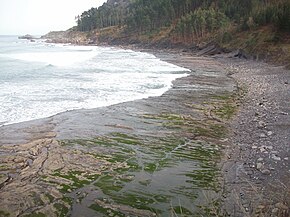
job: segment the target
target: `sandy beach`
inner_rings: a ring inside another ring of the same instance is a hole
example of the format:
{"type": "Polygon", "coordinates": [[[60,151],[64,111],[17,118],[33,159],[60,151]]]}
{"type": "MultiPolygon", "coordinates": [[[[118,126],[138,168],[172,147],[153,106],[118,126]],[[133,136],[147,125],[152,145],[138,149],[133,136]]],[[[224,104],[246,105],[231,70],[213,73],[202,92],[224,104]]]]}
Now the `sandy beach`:
{"type": "Polygon", "coordinates": [[[43,119],[0,127],[0,151],[1,155],[0,180],[0,216],[28,216],[32,214],[43,216],[195,216],[288,216],[290,204],[289,167],[289,139],[290,107],[289,103],[290,87],[290,72],[282,68],[261,63],[227,57],[223,55],[204,57],[182,52],[155,52],[155,55],[165,61],[190,69],[189,76],[175,80],[172,88],[160,97],[153,97],[96,109],[70,111],[43,119]]]}

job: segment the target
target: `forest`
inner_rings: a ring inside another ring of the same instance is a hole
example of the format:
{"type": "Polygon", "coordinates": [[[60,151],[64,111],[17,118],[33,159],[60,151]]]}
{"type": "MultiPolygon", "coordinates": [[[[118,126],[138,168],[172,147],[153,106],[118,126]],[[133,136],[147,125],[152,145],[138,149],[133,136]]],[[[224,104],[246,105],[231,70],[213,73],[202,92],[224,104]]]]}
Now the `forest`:
{"type": "Polygon", "coordinates": [[[142,34],[158,30],[161,28],[170,28],[170,34],[185,40],[192,38],[198,38],[226,28],[230,25],[238,26],[240,31],[266,25],[273,25],[279,31],[290,32],[290,1],[288,0],[192,0],[110,0],[98,8],[92,8],[76,17],[78,31],[89,31],[114,26],[121,26],[125,27],[126,31],[137,34],[142,34]]]}

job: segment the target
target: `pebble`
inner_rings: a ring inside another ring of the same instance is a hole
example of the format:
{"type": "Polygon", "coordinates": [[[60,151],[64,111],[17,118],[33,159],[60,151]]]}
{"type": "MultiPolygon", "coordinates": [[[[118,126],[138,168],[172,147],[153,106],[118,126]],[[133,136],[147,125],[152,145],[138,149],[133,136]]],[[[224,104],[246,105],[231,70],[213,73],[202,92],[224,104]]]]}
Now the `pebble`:
{"type": "Polygon", "coordinates": [[[266,135],[263,133],[261,133],[260,136],[260,138],[266,138],[266,135]]]}
{"type": "Polygon", "coordinates": [[[265,206],[261,205],[260,205],[256,208],[260,209],[260,210],[265,208],[265,206]]]}
{"type": "Polygon", "coordinates": [[[267,134],[268,136],[272,136],[273,134],[273,132],[272,131],[268,131],[267,134]]]}
{"type": "Polygon", "coordinates": [[[276,203],[275,206],[276,208],[286,210],[289,208],[287,206],[280,202],[278,203],[276,203]]]}
{"type": "Polygon", "coordinates": [[[273,214],[278,212],[280,210],[278,208],[274,208],[273,210],[272,208],[272,212],[273,214]]]}
{"type": "Polygon", "coordinates": [[[262,173],[262,174],[266,175],[270,175],[271,172],[269,171],[271,170],[265,169],[261,171],[262,173]]]}
{"type": "Polygon", "coordinates": [[[267,124],[263,121],[259,121],[258,124],[258,128],[261,129],[265,127],[266,125],[267,124]]]}
{"type": "Polygon", "coordinates": [[[284,160],[286,160],[286,161],[290,159],[287,157],[285,157],[284,160]]]}
{"type": "Polygon", "coordinates": [[[276,160],[277,161],[281,161],[281,158],[278,156],[274,154],[272,154],[272,159],[276,160]]]}
{"type": "Polygon", "coordinates": [[[263,164],[259,162],[259,163],[256,164],[256,168],[259,170],[263,168],[263,164]]]}
{"type": "Polygon", "coordinates": [[[263,158],[258,158],[257,161],[260,162],[264,160],[263,158]]]}

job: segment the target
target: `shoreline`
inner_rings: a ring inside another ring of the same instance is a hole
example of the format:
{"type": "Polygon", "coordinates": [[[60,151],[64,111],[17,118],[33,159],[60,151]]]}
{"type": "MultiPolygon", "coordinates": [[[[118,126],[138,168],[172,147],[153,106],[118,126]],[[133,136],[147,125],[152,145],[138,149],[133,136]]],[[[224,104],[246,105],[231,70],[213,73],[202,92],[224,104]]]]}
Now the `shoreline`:
{"type": "MultiPolygon", "coordinates": [[[[233,145],[237,143],[236,134],[241,129],[240,122],[246,116],[237,116],[232,120],[222,120],[215,112],[215,106],[219,107],[225,102],[220,99],[211,99],[212,94],[215,97],[230,93],[230,95],[236,92],[236,82],[242,81],[243,70],[247,68],[248,61],[234,60],[230,60],[223,57],[217,59],[192,55],[185,53],[180,54],[176,53],[168,53],[165,51],[157,52],[153,50],[154,55],[163,60],[181,66],[189,66],[196,74],[192,73],[187,77],[179,78],[174,81],[172,88],[159,97],[151,97],[144,99],[127,102],[107,107],[85,110],[76,110],[62,113],[49,118],[13,125],[15,126],[0,127],[0,134],[2,138],[6,136],[6,139],[0,141],[0,145],[3,149],[4,145],[10,144],[16,148],[15,144],[29,144],[40,141],[48,147],[47,140],[58,141],[62,141],[70,139],[91,138],[117,132],[136,133],[140,136],[151,136],[151,132],[157,129],[164,135],[176,134],[182,136],[188,140],[202,139],[206,141],[210,141],[217,142],[223,146],[222,151],[228,159],[224,159],[220,161],[224,178],[226,184],[225,199],[225,211],[231,216],[239,216],[248,215],[261,204],[239,204],[243,199],[242,197],[237,200],[236,195],[228,192],[231,188],[235,189],[243,187],[243,183],[236,182],[240,177],[231,178],[228,174],[229,168],[242,164],[243,160],[239,145],[233,145]],[[162,128],[154,122],[166,122],[170,120],[159,120],[152,117],[160,114],[175,114],[181,116],[187,121],[187,114],[196,121],[202,117],[206,120],[209,119],[215,123],[221,121],[230,131],[231,136],[222,137],[218,139],[209,135],[195,135],[188,127],[186,123],[182,125],[186,132],[180,133],[178,129],[162,128]],[[140,116],[151,115],[149,119],[150,124],[144,123],[140,116]],[[208,100],[212,104],[204,105],[203,100],[208,100]],[[228,77],[228,73],[234,76],[234,80],[228,77]],[[238,69],[232,70],[231,66],[236,66],[238,69]],[[239,64],[243,64],[244,68],[239,68],[239,64]],[[235,157],[240,160],[232,162],[235,157]],[[233,197],[238,204],[233,203],[233,197]],[[205,70],[208,74],[202,74],[205,70]],[[191,102],[191,106],[187,105],[191,102]]],[[[246,95],[238,102],[239,110],[238,115],[242,112],[250,110],[244,103],[244,98],[251,97],[246,95]]],[[[258,63],[250,63],[257,71],[260,64],[264,67],[273,67],[258,63]]],[[[232,170],[233,174],[237,174],[241,167],[232,170]]],[[[285,212],[282,208],[277,208],[279,213],[285,212]]],[[[290,207],[283,200],[282,205],[290,207]]],[[[251,200],[252,194],[246,194],[251,200]]],[[[236,100],[232,101],[230,97],[231,103],[236,104],[236,100]]],[[[245,148],[246,151],[253,146],[245,148]]],[[[268,180],[264,178],[262,182],[268,180]]],[[[7,186],[8,182],[2,187],[7,186]]],[[[250,83],[254,86],[256,83],[250,83]]],[[[251,170],[256,172],[255,168],[251,170]]]]}

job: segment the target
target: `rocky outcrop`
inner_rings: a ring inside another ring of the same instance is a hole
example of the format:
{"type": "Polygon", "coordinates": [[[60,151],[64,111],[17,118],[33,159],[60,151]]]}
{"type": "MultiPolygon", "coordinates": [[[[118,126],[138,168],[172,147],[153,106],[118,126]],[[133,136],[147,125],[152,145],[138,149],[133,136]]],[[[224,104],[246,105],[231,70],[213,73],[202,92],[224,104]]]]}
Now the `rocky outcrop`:
{"type": "Polygon", "coordinates": [[[91,40],[91,38],[96,38],[91,35],[94,35],[94,33],[89,33],[76,31],[72,29],[68,29],[70,30],[62,31],[53,31],[41,37],[42,39],[46,39],[47,42],[52,43],[69,43],[81,45],[86,44],[96,44],[97,42],[97,40],[91,40]]]}
{"type": "Polygon", "coordinates": [[[20,36],[19,35],[18,39],[23,39],[32,40],[37,38],[31,35],[27,34],[26,35],[20,36]]]}

